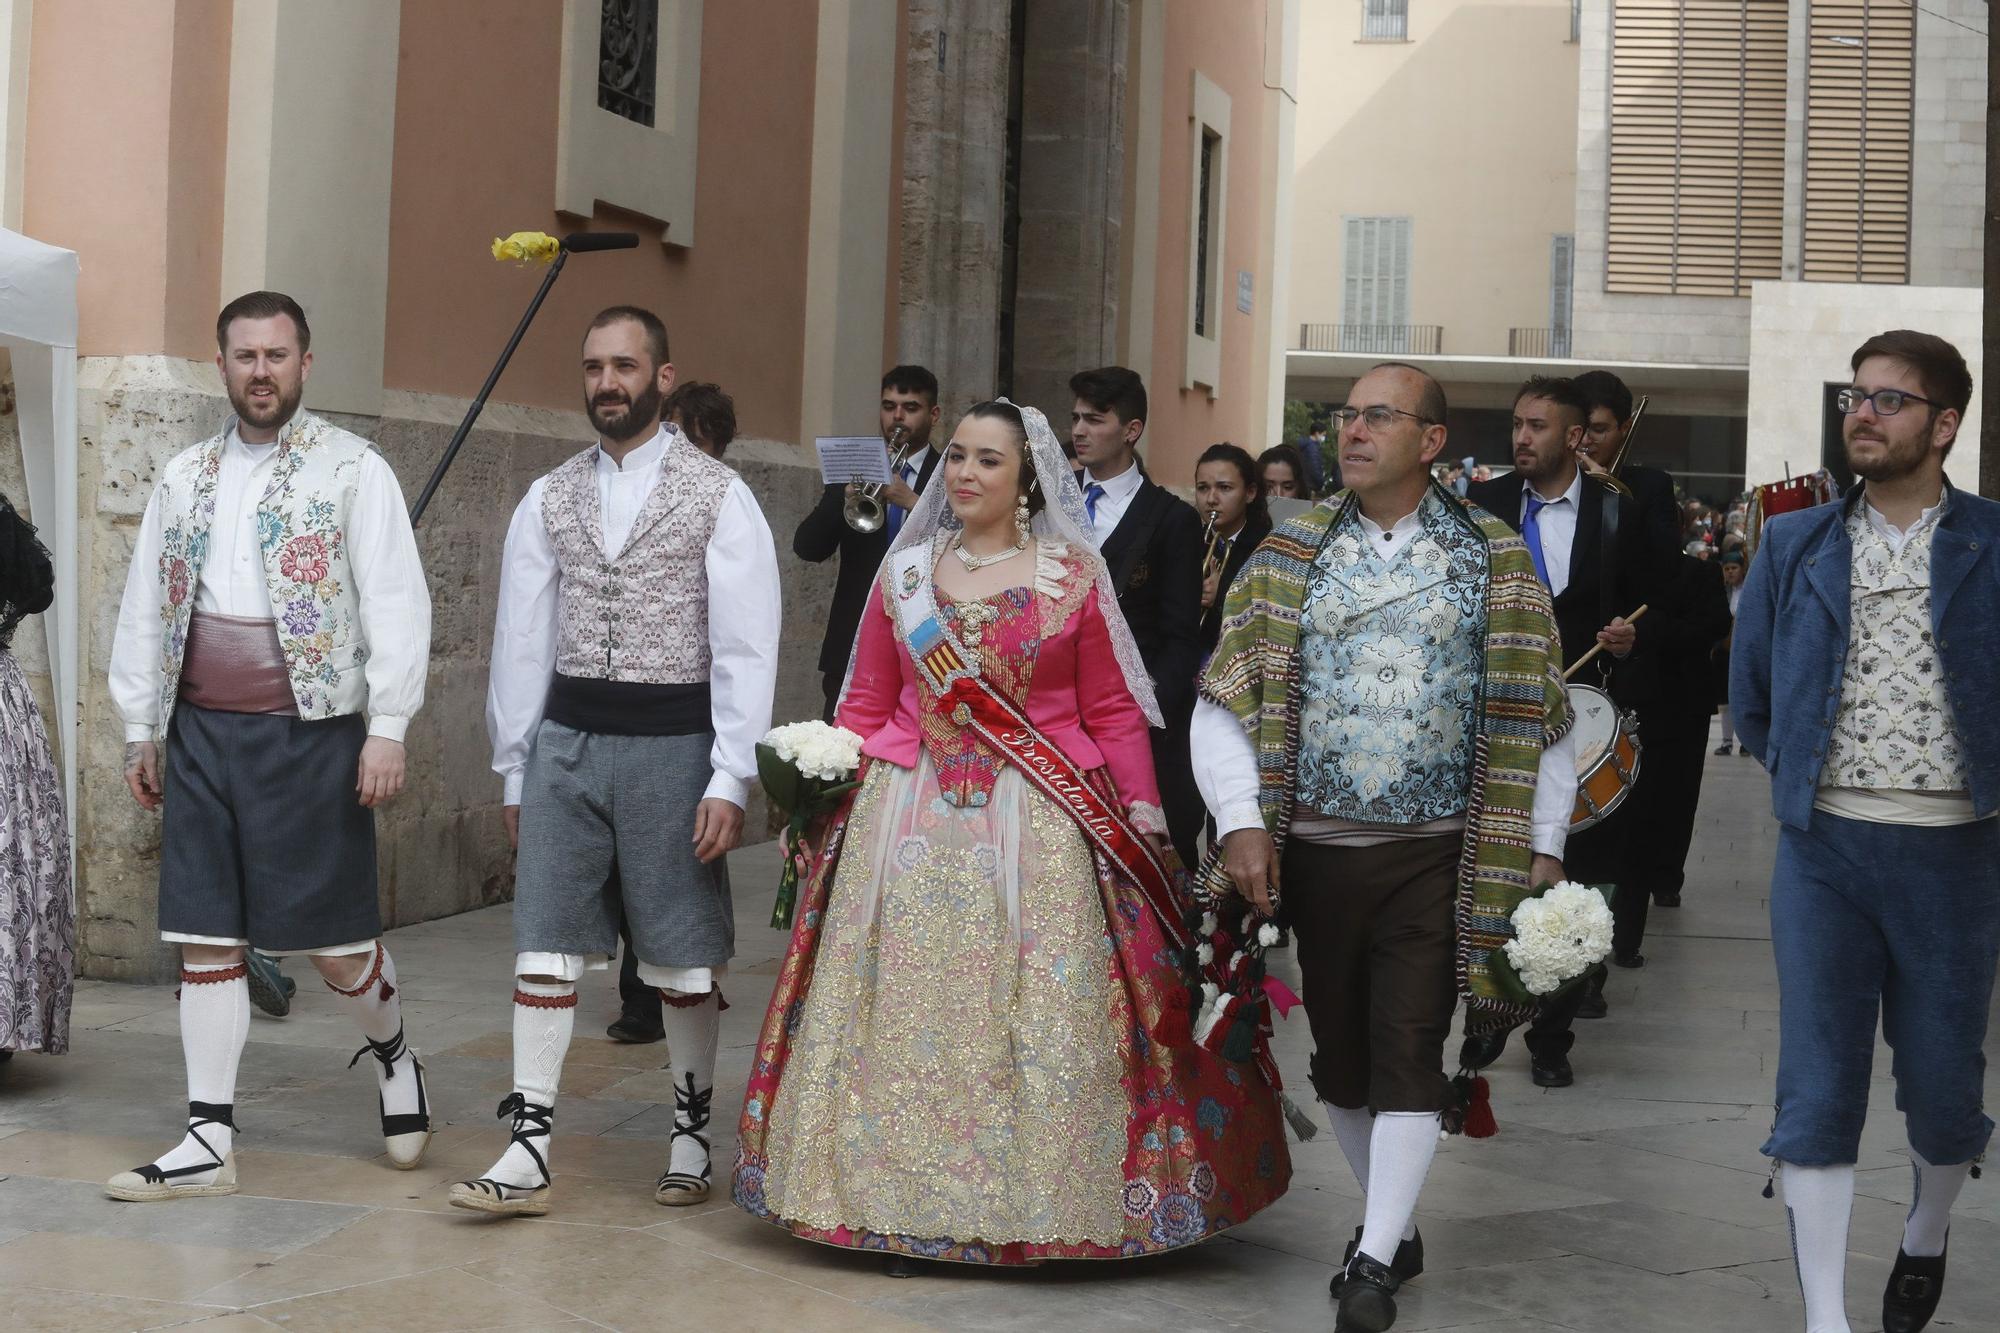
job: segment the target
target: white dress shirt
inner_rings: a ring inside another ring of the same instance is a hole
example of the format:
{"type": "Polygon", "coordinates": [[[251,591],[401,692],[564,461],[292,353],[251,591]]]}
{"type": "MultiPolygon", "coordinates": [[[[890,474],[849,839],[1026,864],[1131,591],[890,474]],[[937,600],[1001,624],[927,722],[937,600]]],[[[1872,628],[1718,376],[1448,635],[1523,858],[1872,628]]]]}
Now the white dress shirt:
{"type": "MultiPolygon", "coordinates": [[[[749,487],[739,478],[731,480],[706,549],[712,727],[711,778],[704,795],[744,806],[757,771],[755,745],[770,728],[782,618],[776,550],[768,525],[749,487]]],[[[489,683],[487,726],[493,749],[492,767],[504,780],[503,804],[519,805],[528,756],[543,713],[557,655],[559,563],[541,514],[547,476],[536,480],[514,513],[505,543],[489,683]]],[[[671,427],[666,425],[654,439],[627,454],[621,465],[599,449],[595,464],[605,551],[620,551],[659,477],[671,427]]]]}
{"type": "MultiPolygon", "coordinates": [[[[1551,500],[1537,515],[1543,557],[1547,570],[1551,597],[1560,596],[1567,588],[1584,484],[1583,472],[1578,468],[1564,494],[1551,500]]],[[[1519,520],[1525,525],[1527,499],[1532,496],[1539,498],[1531,485],[1524,481],[1522,506],[1518,514],[1519,520]]]]}
{"type": "MultiPolygon", "coordinates": [[[[1262,827],[1256,746],[1232,712],[1204,698],[1198,699],[1190,728],[1190,743],[1195,780],[1209,811],[1215,817],[1218,838],[1243,827],[1262,827]]],[[[1563,855],[1578,783],[1572,732],[1544,750],[1539,768],[1532,813],[1534,852],[1559,858],[1563,855]]],[[[1391,559],[1401,552],[1421,530],[1419,511],[1414,510],[1386,528],[1357,513],[1367,548],[1391,559]]]]}
{"type": "MultiPolygon", "coordinates": [[[[425,695],[431,616],[429,594],[399,483],[387,462],[373,450],[363,453],[345,529],[348,559],[354,582],[361,631],[370,652],[366,666],[368,734],[401,742],[425,695]]],[[[195,611],[257,619],[275,618],[257,530],[258,509],[274,465],[277,443],[246,444],[232,421],[223,447],[208,548],[195,593],[195,611]]],[[[129,742],[157,739],[163,622],[160,613],[159,572],[163,538],[157,489],[148,505],[134,546],[113,646],[109,685],[129,742]]]]}
{"type": "Polygon", "coordinates": [[[1091,534],[1094,542],[1100,547],[1116,528],[1144,482],[1144,475],[1134,458],[1124,471],[1107,480],[1098,480],[1086,470],[1081,481],[1086,491],[1092,483],[1103,487],[1104,493],[1096,503],[1091,534]]]}

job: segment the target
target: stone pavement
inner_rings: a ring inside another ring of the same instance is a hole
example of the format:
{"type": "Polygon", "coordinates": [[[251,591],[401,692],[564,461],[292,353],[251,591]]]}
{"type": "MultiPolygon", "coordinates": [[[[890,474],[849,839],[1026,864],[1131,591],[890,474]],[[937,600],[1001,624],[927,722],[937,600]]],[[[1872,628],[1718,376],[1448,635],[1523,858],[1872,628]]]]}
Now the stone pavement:
{"type": "MultiPolygon", "coordinates": [[[[445,1122],[421,1170],[399,1174],[381,1164],[370,1070],[344,1064],[359,1041],[306,971],[290,1018],[254,1017],[238,1095],[240,1196],[170,1205],[117,1204],[100,1195],[101,1180],[158,1152],[173,1135],[184,1095],[172,989],[86,982],[80,989],[72,1056],[18,1058],[0,1070],[0,1310],[7,1329],[404,1330],[547,1327],[852,1330],[1215,1329],[1330,1329],[1329,1273],[1362,1210],[1330,1132],[1292,1150],[1297,1171],[1288,1197],[1238,1230],[1191,1253],[1004,1273],[957,1269],[892,1281],[869,1258],[801,1243],[716,1199],[704,1208],[665,1210],[650,1200],[672,1112],[663,1046],[619,1047],[600,1037],[617,1006],[609,973],[588,979],[557,1118],[555,1211],[545,1220],[494,1221],[447,1208],[446,1183],[482,1171],[501,1146],[492,1109],[508,1091],[510,921],[504,906],[394,932],[410,1035],[429,1063],[434,1107],[445,1122]]],[[[1544,1093],[1532,1087],[1518,1041],[1493,1072],[1499,1136],[1445,1145],[1421,1204],[1429,1270],[1403,1297],[1398,1330],[1795,1331],[1802,1320],[1780,1203],[1760,1197],[1776,1045],[1776,995],[1763,908],[1774,841],[1761,773],[1748,758],[1712,758],[1684,908],[1655,912],[1646,969],[1612,975],[1610,1019],[1581,1026],[1576,1087],[1544,1093]]],[[[782,940],[765,926],[777,858],[769,845],[735,855],[740,947],[719,1066],[717,1168],[726,1176],[746,1067],[782,940]]],[[[1879,1061],[1853,1230],[1849,1304],[1858,1329],[1871,1329],[1910,1187],[1885,1057],[1879,1061]]],[[[1991,1181],[1971,1183],[1957,1215],[1941,1329],[2000,1328],[2000,1207],[1991,1181]]],[[[1297,1014],[1278,1041],[1287,1081],[1302,1088],[1309,1041],[1297,1014]]]]}

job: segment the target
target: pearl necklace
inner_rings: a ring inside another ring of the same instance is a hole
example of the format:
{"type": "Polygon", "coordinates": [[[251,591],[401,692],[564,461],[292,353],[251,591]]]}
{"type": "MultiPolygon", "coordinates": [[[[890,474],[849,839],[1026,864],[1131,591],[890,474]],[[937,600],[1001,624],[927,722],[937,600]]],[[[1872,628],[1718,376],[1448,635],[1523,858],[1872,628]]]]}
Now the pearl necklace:
{"type": "Polygon", "coordinates": [[[975,572],[986,567],[1003,562],[1014,557],[1026,548],[1026,538],[997,553],[986,555],[975,555],[966,550],[962,544],[962,539],[954,541],[951,550],[968,572],[975,572]]]}

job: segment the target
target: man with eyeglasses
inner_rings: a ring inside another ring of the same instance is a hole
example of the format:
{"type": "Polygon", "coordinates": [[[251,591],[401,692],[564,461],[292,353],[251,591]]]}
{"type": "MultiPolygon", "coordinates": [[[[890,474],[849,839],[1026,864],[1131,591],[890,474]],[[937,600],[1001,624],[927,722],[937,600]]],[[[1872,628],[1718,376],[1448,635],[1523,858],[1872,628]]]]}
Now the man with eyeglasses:
{"type": "MultiPolygon", "coordinates": [[[[1659,588],[1679,544],[1659,545],[1634,499],[1586,477],[1578,462],[1588,411],[1585,398],[1567,378],[1532,377],[1519,388],[1513,411],[1514,473],[1472,485],[1469,498],[1519,531],[1534,555],[1537,574],[1552,595],[1564,662],[1573,664],[1597,646],[1603,649],[1579,681],[1605,688],[1621,709],[1650,710],[1659,692],[1656,652],[1662,623],[1659,588]],[[1628,619],[1641,604],[1652,608],[1642,621],[1628,619]]],[[[1614,884],[1614,961],[1627,968],[1639,968],[1648,897],[1632,880],[1628,851],[1642,818],[1642,793],[1634,790],[1611,816],[1570,839],[1568,857],[1571,872],[1582,882],[1614,884]]],[[[1566,1087],[1575,1080],[1568,1053],[1574,1045],[1573,1019],[1605,1016],[1604,972],[1599,968],[1586,985],[1574,987],[1538,1014],[1527,1035],[1533,1082],[1542,1087],[1566,1087]]],[[[1503,1035],[1468,1041],[1464,1061],[1476,1069],[1498,1057],[1503,1035]]]]}
{"type": "Polygon", "coordinates": [[[1958,349],[1935,335],[1899,329],[1871,337],[1851,357],[1852,385],[1840,395],[1847,464],[1861,481],[1843,500],[1770,520],[1738,602],[1728,695],[1745,748],[1769,769],[1780,835],[1769,905],[1780,992],[1780,1048],[1774,1129],[1763,1147],[1781,1181],[1810,1330],[1845,1330],[1844,1267],[1859,1145],[1869,1103],[1877,1014],[1894,1055],[1897,1106],[1905,1115],[1913,1201],[1883,1302],[1881,1326],[1893,1333],[1925,1328],[1941,1296],[1951,1207],[1994,1130],[1983,1106],[1983,1046],[2000,948],[2000,718],[1992,687],[2000,630],[2000,505],[1951,486],[1944,468],[1971,401],[1973,378],[1958,349]]]}
{"type": "Polygon", "coordinates": [[[1524,544],[1506,523],[1448,493],[1429,472],[1446,443],[1444,394],[1433,378],[1413,366],[1386,362],[1363,375],[1335,415],[1345,493],[1280,526],[1251,557],[1227,594],[1223,635],[1206,673],[1191,730],[1196,777],[1224,844],[1201,873],[1209,886],[1234,890],[1268,915],[1281,906],[1293,932],[1314,1045],[1309,1078],[1366,1199],[1364,1219],[1334,1284],[1341,1330],[1386,1330],[1395,1319],[1394,1292],[1424,1268],[1413,1214],[1444,1124],[1461,1109],[1442,1065],[1455,1004],[1463,994],[1474,1030],[1503,1029],[1530,1016],[1492,977],[1487,959],[1511,934],[1509,916],[1533,884],[1560,879],[1576,774],[1552,603],[1524,544]]]}

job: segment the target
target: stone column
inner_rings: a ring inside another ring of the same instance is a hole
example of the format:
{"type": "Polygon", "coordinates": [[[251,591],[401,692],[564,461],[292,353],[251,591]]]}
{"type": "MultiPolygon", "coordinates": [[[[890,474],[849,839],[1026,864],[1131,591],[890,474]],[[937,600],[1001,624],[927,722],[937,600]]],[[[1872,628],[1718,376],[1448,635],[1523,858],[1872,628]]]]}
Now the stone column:
{"type": "Polygon", "coordinates": [[[988,0],[909,0],[899,286],[898,360],[928,366],[939,378],[946,428],[967,406],[993,396],[996,374],[1008,101],[1009,5],[988,0]]]}
{"type": "Polygon", "coordinates": [[[1060,426],[1071,404],[1066,382],[1075,371],[1113,361],[1117,348],[1121,223],[1124,201],[1128,0],[1027,0],[1020,184],[1020,235],[1013,359],[1016,397],[1045,410],[1060,426]]]}

